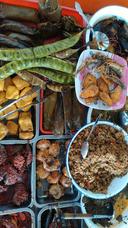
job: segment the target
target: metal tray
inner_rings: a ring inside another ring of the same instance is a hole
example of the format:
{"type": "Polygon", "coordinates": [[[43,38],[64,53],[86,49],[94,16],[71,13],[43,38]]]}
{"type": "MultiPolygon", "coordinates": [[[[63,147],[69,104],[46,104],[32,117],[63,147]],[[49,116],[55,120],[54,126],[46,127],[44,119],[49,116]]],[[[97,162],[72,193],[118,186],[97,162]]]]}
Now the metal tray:
{"type": "MultiPolygon", "coordinates": [[[[39,140],[44,139],[48,139],[54,141],[64,142],[64,141],[69,138],[64,137],[64,136],[60,138],[61,137],[49,136],[39,136],[33,146],[34,162],[33,178],[34,194],[34,199],[35,205],[39,208],[41,208],[45,206],[45,205],[49,205],[61,203],[68,203],[78,201],[80,196],[77,190],[73,187],[71,187],[70,191],[68,190],[66,194],[60,199],[58,200],[53,199],[55,198],[50,198],[45,195],[42,194],[42,197],[40,199],[37,197],[37,193],[36,180],[37,182],[36,175],[36,144],[39,140]]],[[[44,189],[47,189],[47,184],[43,180],[44,189]]],[[[60,155],[63,154],[63,150],[60,154],[60,155]]]]}
{"type": "Polygon", "coordinates": [[[31,216],[32,223],[31,228],[36,228],[35,223],[35,215],[33,211],[31,209],[27,208],[21,208],[23,209],[9,210],[7,213],[6,211],[0,212],[0,216],[6,215],[10,215],[16,213],[24,212],[28,212],[31,216]]]}
{"type": "MultiPolygon", "coordinates": [[[[73,203],[69,204],[65,204],[67,205],[61,204],[63,205],[58,204],[57,206],[53,206],[49,207],[50,206],[45,206],[39,213],[37,219],[37,228],[45,228],[45,224],[48,213],[50,210],[54,210],[58,208],[61,209],[62,209],[63,213],[64,211],[65,213],[66,209],[70,209],[70,211],[75,212],[79,212],[79,213],[81,212],[81,208],[79,203],[73,203]]],[[[87,227],[83,220],[74,220],[75,226],[73,227],[79,228],[77,227],[82,228],[87,228],[87,227]]]]}
{"type": "MultiPolygon", "coordinates": [[[[22,211],[22,208],[28,207],[32,207],[34,202],[33,197],[33,191],[34,193],[33,186],[33,170],[34,156],[32,156],[32,162],[30,166],[28,171],[29,173],[29,179],[30,191],[30,195],[28,201],[26,202],[22,205],[18,207],[18,206],[11,204],[13,203],[8,204],[0,205],[0,213],[4,214],[3,213],[3,212],[7,213],[8,211],[17,210],[19,208],[21,208],[22,211]]],[[[20,141],[20,143],[13,141],[9,140],[11,141],[7,140],[9,141],[5,144],[8,145],[13,145],[17,144],[20,145],[24,145],[26,144],[25,141],[20,141]]],[[[28,144],[31,146],[32,153],[33,151],[33,146],[32,144],[28,144]]],[[[4,143],[0,141],[0,144],[5,145],[4,143]]]]}

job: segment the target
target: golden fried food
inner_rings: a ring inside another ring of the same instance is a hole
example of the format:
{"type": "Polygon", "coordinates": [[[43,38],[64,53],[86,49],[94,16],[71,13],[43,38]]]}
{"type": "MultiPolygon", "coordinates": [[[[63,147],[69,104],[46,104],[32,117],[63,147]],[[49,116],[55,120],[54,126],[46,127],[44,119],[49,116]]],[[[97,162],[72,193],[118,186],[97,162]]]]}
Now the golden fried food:
{"type": "Polygon", "coordinates": [[[11,78],[9,77],[10,78],[6,78],[4,82],[4,90],[6,91],[8,86],[10,86],[14,85],[11,78]]]}
{"type": "Polygon", "coordinates": [[[50,162],[46,162],[48,161],[44,158],[45,159],[42,158],[43,165],[45,170],[49,171],[50,172],[57,171],[60,167],[61,165],[59,160],[57,158],[56,160],[52,159],[52,161],[50,158],[50,162]]]}
{"type": "Polygon", "coordinates": [[[91,84],[93,85],[91,85],[86,89],[83,90],[80,95],[81,98],[86,98],[84,99],[97,96],[99,92],[98,86],[91,84]]]}
{"type": "Polygon", "coordinates": [[[37,157],[36,158],[37,160],[42,162],[44,158],[48,158],[49,156],[49,150],[47,149],[42,150],[44,151],[40,150],[37,152],[37,157]]]}
{"type": "Polygon", "coordinates": [[[8,133],[8,129],[4,124],[0,122],[0,140],[4,139],[8,133]]]}
{"type": "Polygon", "coordinates": [[[128,200],[125,195],[121,194],[120,194],[116,200],[115,205],[114,203],[114,208],[115,216],[116,218],[120,216],[122,216],[122,214],[124,211],[125,210],[128,208],[128,200]]]}
{"type": "Polygon", "coordinates": [[[100,92],[99,95],[100,98],[106,105],[111,106],[112,106],[112,100],[108,93],[102,92],[100,92]]]}
{"type": "Polygon", "coordinates": [[[66,177],[68,177],[68,175],[66,167],[65,166],[62,170],[63,175],[66,177]]]}
{"type": "Polygon", "coordinates": [[[41,164],[37,166],[37,169],[36,174],[37,172],[37,177],[41,179],[46,179],[49,175],[50,173],[44,169],[43,164],[41,164]]]}
{"type": "Polygon", "coordinates": [[[63,175],[64,176],[61,176],[60,180],[59,180],[62,186],[66,188],[69,188],[71,185],[71,179],[70,181],[69,177],[67,177],[63,175]]]}
{"type": "Polygon", "coordinates": [[[107,83],[100,77],[97,81],[98,86],[100,91],[104,92],[109,93],[109,88],[107,83]]]}
{"type": "Polygon", "coordinates": [[[97,101],[98,97],[96,96],[94,97],[86,98],[85,101],[87,104],[90,104],[96,101],[97,101]]]}
{"type": "Polygon", "coordinates": [[[53,157],[57,157],[57,155],[59,155],[60,150],[60,146],[58,142],[55,142],[51,144],[49,148],[49,155],[52,155],[53,157]]]}
{"type": "Polygon", "coordinates": [[[0,93],[0,106],[2,104],[6,101],[7,101],[6,97],[6,93],[3,91],[1,92],[0,93]]]}
{"type": "Polygon", "coordinates": [[[15,86],[11,85],[10,84],[7,88],[6,93],[6,98],[9,99],[18,99],[19,97],[19,91],[15,86]]]}
{"type": "Polygon", "coordinates": [[[108,87],[112,85],[114,83],[104,75],[101,76],[101,77],[103,80],[108,86],[108,87]]]}
{"type": "Polygon", "coordinates": [[[49,148],[51,144],[49,140],[45,139],[41,139],[43,140],[38,141],[37,145],[37,149],[39,149],[43,151],[44,150],[49,148]]]}
{"type": "Polygon", "coordinates": [[[0,80],[0,91],[3,91],[4,89],[4,80],[0,80]]]}
{"type": "MultiPolygon", "coordinates": [[[[10,120],[18,118],[19,113],[17,111],[15,112],[14,113],[7,116],[6,119],[9,120],[10,120]]],[[[16,110],[16,106],[14,105],[12,105],[4,111],[4,114],[7,114],[8,113],[16,110]]]]}
{"type": "Polygon", "coordinates": [[[110,96],[112,100],[113,105],[114,104],[118,102],[120,99],[121,94],[122,90],[120,86],[117,86],[114,90],[110,95],[110,96]]]}
{"type": "Polygon", "coordinates": [[[34,133],[32,132],[19,132],[19,138],[22,139],[26,140],[31,139],[34,137],[34,133]]]}
{"type": "Polygon", "coordinates": [[[64,190],[62,186],[58,184],[54,184],[50,186],[49,190],[49,194],[51,195],[56,199],[60,199],[64,194],[64,190]]]}
{"type": "Polygon", "coordinates": [[[84,76],[83,83],[83,88],[86,88],[92,84],[96,85],[97,83],[96,77],[89,73],[88,74],[84,76]]]}
{"type": "Polygon", "coordinates": [[[18,131],[18,124],[16,124],[16,123],[12,121],[8,121],[7,123],[8,133],[10,135],[17,135],[18,131]]]}
{"type": "Polygon", "coordinates": [[[47,178],[47,180],[49,183],[50,184],[57,184],[59,181],[60,177],[60,173],[57,171],[55,171],[51,173],[50,174],[47,178]]]}
{"type": "Polygon", "coordinates": [[[25,89],[24,88],[29,86],[29,83],[21,78],[17,75],[18,76],[15,76],[12,80],[14,84],[17,88],[19,90],[25,89]]]}
{"type": "Polygon", "coordinates": [[[18,124],[19,122],[20,130],[23,132],[32,132],[33,130],[33,125],[32,121],[31,114],[30,112],[21,112],[19,115],[18,124]]]}
{"type": "MultiPolygon", "coordinates": [[[[17,102],[16,106],[24,111],[28,111],[31,107],[31,104],[33,99],[32,95],[28,96],[27,97],[23,99],[18,102],[17,102]],[[24,108],[23,107],[25,106],[28,105],[28,107],[24,108]]],[[[21,91],[20,96],[21,97],[28,93],[31,89],[31,87],[27,87],[25,88],[21,91]]]]}

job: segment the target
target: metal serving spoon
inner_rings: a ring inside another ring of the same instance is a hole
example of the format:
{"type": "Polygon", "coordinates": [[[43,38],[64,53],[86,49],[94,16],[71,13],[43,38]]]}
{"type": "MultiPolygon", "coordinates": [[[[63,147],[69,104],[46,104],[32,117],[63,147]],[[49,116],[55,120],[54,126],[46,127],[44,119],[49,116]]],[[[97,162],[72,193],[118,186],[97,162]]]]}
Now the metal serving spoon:
{"type": "Polygon", "coordinates": [[[100,50],[106,50],[109,46],[109,39],[106,34],[98,31],[94,31],[94,29],[93,28],[89,26],[89,20],[85,14],[84,13],[79,3],[77,2],[75,2],[75,7],[76,11],[80,14],[85,22],[88,26],[87,29],[90,29],[90,34],[92,34],[92,40],[95,39],[97,43],[99,51],[100,50]]]}
{"type": "Polygon", "coordinates": [[[89,149],[89,140],[92,133],[97,125],[100,118],[101,118],[102,114],[99,114],[99,115],[96,120],[90,131],[88,136],[85,142],[82,144],[81,151],[82,158],[85,159],[88,153],[89,149]]]}

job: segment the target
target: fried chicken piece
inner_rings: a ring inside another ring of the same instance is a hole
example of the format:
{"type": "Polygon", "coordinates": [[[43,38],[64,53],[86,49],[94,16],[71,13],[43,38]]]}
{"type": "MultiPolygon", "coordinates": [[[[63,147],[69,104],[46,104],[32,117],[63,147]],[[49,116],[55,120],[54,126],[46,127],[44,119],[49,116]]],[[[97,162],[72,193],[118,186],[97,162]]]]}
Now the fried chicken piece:
{"type": "Polygon", "coordinates": [[[6,172],[6,177],[4,183],[7,185],[13,185],[22,180],[21,179],[21,178],[16,169],[14,168],[10,165],[9,167],[8,165],[8,168],[6,172]]]}
{"type": "Polygon", "coordinates": [[[81,98],[86,98],[84,99],[97,96],[99,92],[98,86],[97,86],[93,84],[91,84],[88,88],[83,90],[80,95],[81,98]]]}
{"type": "Polygon", "coordinates": [[[98,86],[100,91],[103,92],[109,93],[108,83],[107,85],[106,83],[101,77],[97,80],[98,86]]]}
{"type": "Polygon", "coordinates": [[[87,104],[90,104],[96,101],[97,101],[98,97],[96,96],[94,97],[86,98],[85,101],[87,104]]]}
{"type": "Polygon", "coordinates": [[[23,156],[19,154],[15,156],[13,162],[14,167],[20,171],[25,165],[25,160],[23,156]]]}
{"type": "Polygon", "coordinates": [[[15,192],[13,196],[12,202],[16,205],[19,206],[26,202],[28,199],[29,194],[28,193],[24,184],[23,183],[19,183],[15,185],[15,192]]]}
{"type": "Polygon", "coordinates": [[[54,144],[53,142],[49,148],[49,154],[54,157],[58,157],[56,156],[59,155],[60,150],[60,146],[58,142],[54,142],[54,144]]]}
{"type": "Polygon", "coordinates": [[[0,91],[3,91],[4,89],[4,80],[0,80],[0,91]]]}
{"type": "Polygon", "coordinates": [[[37,177],[41,179],[45,179],[49,176],[50,172],[45,170],[43,166],[43,164],[41,164],[37,166],[37,172],[36,170],[37,176],[37,177]]]}
{"type": "Polygon", "coordinates": [[[5,147],[2,145],[0,145],[0,165],[1,165],[6,161],[7,157],[7,153],[5,147]]]}
{"type": "Polygon", "coordinates": [[[0,91],[0,105],[7,101],[6,97],[6,93],[4,91],[0,91]]]}
{"type": "Polygon", "coordinates": [[[108,93],[102,92],[100,92],[99,95],[100,98],[106,105],[111,106],[112,106],[112,100],[108,93]]]}
{"type": "Polygon", "coordinates": [[[63,175],[64,176],[61,176],[60,180],[59,180],[62,186],[66,188],[69,188],[70,187],[72,182],[71,181],[69,178],[70,177],[67,177],[63,175]]]}
{"type": "Polygon", "coordinates": [[[114,90],[110,95],[110,96],[112,100],[112,102],[113,104],[117,103],[120,99],[122,90],[120,86],[117,86],[114,90]]]}
{"type": "Polygon", "coordinates": [[[42,162],[42,159],[50,157],[49,156],[49,150],[47,149],[43,150],[44,151],[40,150],[37,152],[37,160],[42,162]]]}
{"type": "Polygon", "coordinates": [[[19,120],[18,121],[20,128],[21,132],[30,132],[28,131],[32,132],[33,130],[33,125],[31,117],[31,113],[29,112],[21,112],[19,115],[19,120]]]}
{"type": "Polygon", "coordinates": [[[51,185],[49,189],[49,194],[51,195],[56,199],[60,199],[64,194],[64,190],[62,186],[58,184],[53,184],[55,185],[51,185]]]}
{"type": "Polygon", "coordinates": [[[8,134],[11,135],[17,135],[18,131],[18,124],[17,124],[14,122],[10,120],[10,121],[7,122],[8,134]]]}
{"type": "MultiPolygon", "coordinates": [[[[6,119],[9,120],[15,119],[18,118],[19,113],[17,111],[15,112],[14,113],[7,116],[6,119]]],[[[16,106],[15,105],[11,105],[10,107],[5,110],[4,109],[4,114],[7,114],[8,113],[16,110],[16,106]]]]}
{"type": "Polygon", "coordinates": [[[34,137],[34,133],[33,132],[29,132],[25,131],[27,132],[19,132],[19,138],[24,140],[31,139],[34,137]]]}
{"type": "Polygon", "coordinates": [[[57,184],[60,178],[60,173],[57,171],[55,171],[51,173],[50,174],[47,178],[47,180],[49,183],[50,184],[57,184]]]}
{"type": "Polygon", "coordinates": [[[29,86],[29,83],[28,82],[24,80],[20,77],[18,76],[19,75],[15,76],[12,80],[14,84],[17,88],[19,90],[25,89],[24,88],[29,86]]]}
{"type": "Polygon", "coordinates": [[[0,122],[0,140],[4,139],[8,133],[8,129],[4,124],[0,122]]]}
{"type": "Polygon", "coordinates": [[[97,83],[96,77],[89,73],[88,72],[86,76],[85,74],[82,84],[84,89],[85,88],[88,88],[91,84],[96,85],[97,83]]]}
{"type": "Polygon", "coordinates": [[[11,85],[10,84],[7,88],[6,93],[6,98],[9,99],[18,99],[19,97],[19,91],[15,86],[11,85]]]}
{"type": "Polygon", "coordinates": [[[56,160],[52,159],[52,161],[50,158],[50,161],[45,160],[47,159],[42,159],[43,165],[45,170],[47,170],[49,172],[57,171],[60,167],[60,165],[61,165],[59,160],[57,158],[56,160]]]}
{"type": "Polygon", "coordinates": [[[45,139],[41,139],[43,140],[38,141],[37,145],[37,149],[39,149],[43,151],[44,150],[49,148],[51,144],[49,140],[45,139]]]}

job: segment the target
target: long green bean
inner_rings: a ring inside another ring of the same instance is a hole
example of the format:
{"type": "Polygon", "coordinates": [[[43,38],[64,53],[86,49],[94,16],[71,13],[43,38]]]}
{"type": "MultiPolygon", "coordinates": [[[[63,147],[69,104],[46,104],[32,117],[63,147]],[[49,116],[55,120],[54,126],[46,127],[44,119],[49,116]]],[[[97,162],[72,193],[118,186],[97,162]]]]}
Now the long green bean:
{"type": "Polygon", "coordinates": [[[83,31],[81,32],[76,34],[65,39],[55,42],[51,44],[49,44],[38,46],[33,48],[17,49],[0,49],[0,60],[9,61],[21,60],[26,59],[30,59],[46,57],[47,56],[55,53],[69,48],[74,46],[79,40],[83,32],[83,31]]]}

